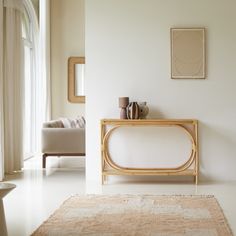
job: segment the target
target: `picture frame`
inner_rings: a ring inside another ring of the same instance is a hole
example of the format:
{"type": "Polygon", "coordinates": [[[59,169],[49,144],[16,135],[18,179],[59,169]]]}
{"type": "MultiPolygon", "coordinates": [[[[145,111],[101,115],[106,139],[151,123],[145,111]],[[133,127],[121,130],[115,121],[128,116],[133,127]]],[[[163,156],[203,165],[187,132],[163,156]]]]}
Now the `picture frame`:
{"type": "Polygon", "coordinates": [[[205,28],[170,28],[171,40],[171,79],[205,79],[206,75],[206,71],[205,38],[205,28]]]}

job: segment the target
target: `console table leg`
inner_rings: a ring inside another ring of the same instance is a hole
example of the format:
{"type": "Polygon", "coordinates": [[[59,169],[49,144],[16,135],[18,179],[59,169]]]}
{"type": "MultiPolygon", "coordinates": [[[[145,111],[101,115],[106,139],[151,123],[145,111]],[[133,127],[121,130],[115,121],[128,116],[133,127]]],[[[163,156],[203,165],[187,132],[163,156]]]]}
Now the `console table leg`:
{"type": "Polygon", "coordinates": [[[107,176],[102,174],[102,186],[107,180],[107,176]]]}

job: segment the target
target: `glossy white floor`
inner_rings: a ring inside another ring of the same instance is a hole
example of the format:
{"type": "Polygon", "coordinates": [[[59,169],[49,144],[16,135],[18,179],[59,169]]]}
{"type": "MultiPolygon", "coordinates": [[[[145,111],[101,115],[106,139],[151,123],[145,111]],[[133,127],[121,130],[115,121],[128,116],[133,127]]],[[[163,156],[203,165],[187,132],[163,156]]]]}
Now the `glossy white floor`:
{"type": "Polygon", "coordinates": [[[34,158],[26,162],[25,170],[19,173],[7,177],[7,181],[16,184],[16,188],[4,198],[4,202],[6,218],[9,236],[28,236],[61,205],[62,202],[72,195],[77,194],[84,194],[93,190],[100,194],[212,194],[216,196],[234,233],[236,234],[236,206],[235,202],[236,196],[236,182],[226,183],[200,183],[197,187],[192,183],[171,183],[129,181],[117,182],[110,182],[103,186],[85,186],[85,173],[84,168],[78,168],[84,160],[82,159],[64,158],[58,159],[53,157],[48,159],[47,164],[47,170],[41,170],[41,160],[38,158],[34,158]],[[73,164],[77,163],[77,168],[68,168],[73,164]]]}

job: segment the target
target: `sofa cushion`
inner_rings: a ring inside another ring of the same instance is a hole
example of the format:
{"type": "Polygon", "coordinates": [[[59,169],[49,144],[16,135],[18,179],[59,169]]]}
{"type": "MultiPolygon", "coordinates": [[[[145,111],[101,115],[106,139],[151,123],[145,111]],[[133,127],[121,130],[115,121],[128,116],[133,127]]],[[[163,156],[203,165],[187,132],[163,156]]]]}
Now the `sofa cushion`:
{"type": "Polygon", "coordinates": [[[66,128],[85,128],[85,120],[83,116],[78,116],[78,117],[74,119],[66,118],[60,118],[60,120],[62,123],[65,129],[66,128]]]}
{"type": "Polygon", "coordinates": [[[45,122],[43,126],[45,128],[64,128],[63,123],[61,120],[52,120],[48,122],[45,122]]]}

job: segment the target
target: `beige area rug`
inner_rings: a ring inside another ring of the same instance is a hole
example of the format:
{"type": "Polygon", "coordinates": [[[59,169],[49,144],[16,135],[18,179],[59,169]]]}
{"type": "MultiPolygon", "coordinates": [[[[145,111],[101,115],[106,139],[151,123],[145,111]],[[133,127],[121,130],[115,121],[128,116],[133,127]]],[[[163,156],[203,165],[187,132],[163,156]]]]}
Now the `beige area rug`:
{"type": "Polygon", "coordinates": [[[154,236],[217,236],[229,236],[233,235],[227,223],[223,213],[216,199],[212,196],[175,196],[141,195],[90,195],[86,196],[74,196],[65,201],[61,207],[45,222],[31,235],[37,236],[46,235],[54,236],[67,235],[88,235],[99,236],[122,235],[143,236],[147,235],[154,236]]]}

